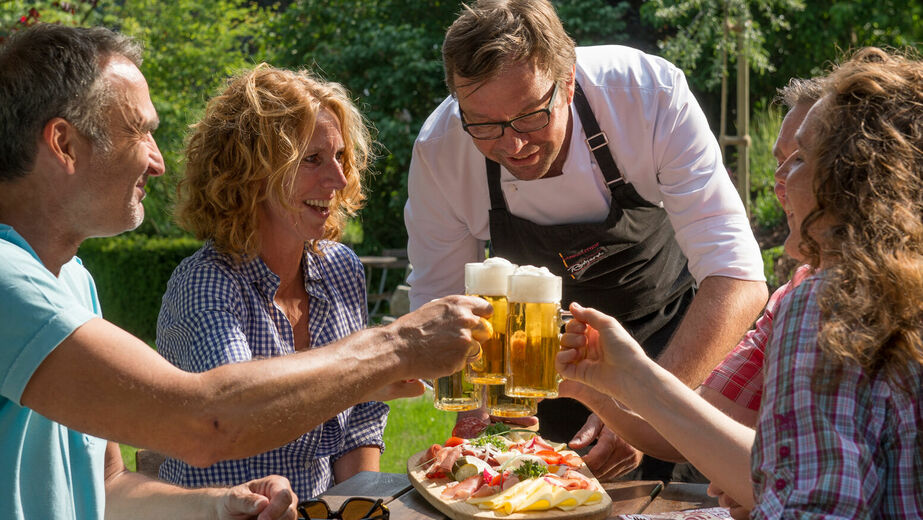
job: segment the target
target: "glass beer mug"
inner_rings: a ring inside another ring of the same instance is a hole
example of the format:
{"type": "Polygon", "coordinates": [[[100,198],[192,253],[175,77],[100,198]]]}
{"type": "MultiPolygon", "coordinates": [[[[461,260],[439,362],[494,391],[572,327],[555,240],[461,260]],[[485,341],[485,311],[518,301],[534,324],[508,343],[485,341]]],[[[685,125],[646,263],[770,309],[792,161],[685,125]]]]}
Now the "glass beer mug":
{"type": "Polygon", "coordinates": [[[489,320],[493,330],[493,336],[488,340],[481,343],[481,352],[477,359],[469,363],[467,375],[471,382],[487,385],[502,384],[506,382],[506,368],[504,349],[507,325],[507,293],[509,276],[513,273],[517,266],[500,257],[493,257],[482,262],[465,264],[465,282],[466,294],[480,297],[488,301],[493,306],[493,313],[489,320]]]}
{"type": "Polygon", "coordinates": [[[512,397],[505,394],[505,385],[501,384],[499,385],[484,385],[485,396],[484,398],[488,413],[493,416],[500,417],[524,417],[536,415],[537,411],[537,399],[524,397],[512,397]]]}
{"type": "Polygon", "coordinates": [[[518,268],[510,277],[508,295],[509,304],[507,326],[508,339],[505,349],[506,363],[506,395],[513,397],[557,397],[560,378],[554,367],[555,358],[559,348],[559,334],[562,321],[561,310],[562,278],[552,274],[544,267],[523,266],[518,268]]]}

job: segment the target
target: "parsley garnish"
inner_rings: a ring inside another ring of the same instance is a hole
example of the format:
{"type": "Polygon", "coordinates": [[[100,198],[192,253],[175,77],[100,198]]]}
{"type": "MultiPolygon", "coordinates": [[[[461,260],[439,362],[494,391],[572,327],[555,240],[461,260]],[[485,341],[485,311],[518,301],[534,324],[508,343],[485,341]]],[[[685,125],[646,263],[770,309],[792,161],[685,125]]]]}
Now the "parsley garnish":
{"type": "Polygon", "coordinates": [[[501,434],[510,431],[510,427],[504,423],[499,422],[497,423],[493,423],[486,427],[479,436],[480,437],[501,434]]]}
{"type": "Polygon", "coordinates": [[[522,465],[521,465],[513,471],[522,481],[530,478],[536,478],[544,475],[548,473],[546,466],[539,462],[532,460],[525,460],[522,465]]]}

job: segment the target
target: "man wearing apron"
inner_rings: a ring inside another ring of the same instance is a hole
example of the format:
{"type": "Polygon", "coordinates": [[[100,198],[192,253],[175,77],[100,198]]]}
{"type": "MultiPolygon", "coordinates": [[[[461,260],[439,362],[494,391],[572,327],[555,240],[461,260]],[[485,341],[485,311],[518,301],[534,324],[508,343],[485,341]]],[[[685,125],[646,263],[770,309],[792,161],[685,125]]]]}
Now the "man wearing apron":
{"type": "MultiPolygon", "coordinates": [[[[549,2],[512,0],[505,2],[479,2],[463,12],[448,31],[443,49],[450,95],[425,122],[414,148],[404,217],[409,235],[411,302],[413,308],[441,295],[464,292],[464,263],[482,260],[488,240],[492,254],[519,264],[543,265],[563,278],[563,305],[576,301],[617,317],[652,357],[694,387],[740,339],[767,299],[761,259],[741,202],[722,165],[718,146],[680,71],[663,60],[629,48],[612,46],[575,49],[549,2]]],[[[543,400],[539,406],[540,429],[550,440],[569,441],[584,424],[589,412],[575,400],[543,400]]],[[[594,451],[586,459],[594,472],[605,471],[623,454],[594,451]]],[[[670,478],[654,465],[645,464],[645,478],[670,478]]]]}

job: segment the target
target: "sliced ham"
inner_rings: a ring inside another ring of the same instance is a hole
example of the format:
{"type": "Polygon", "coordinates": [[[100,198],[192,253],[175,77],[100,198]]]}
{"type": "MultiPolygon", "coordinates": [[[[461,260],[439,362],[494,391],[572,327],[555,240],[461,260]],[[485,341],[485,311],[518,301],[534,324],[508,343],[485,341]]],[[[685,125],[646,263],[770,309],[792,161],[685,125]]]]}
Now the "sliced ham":
{"type": "Polygon", "coordinates": [[[443,448],[435,453],[433,462],[426,473],[427,478],[441,478],[441,476],[449,475],[454,464],[461,455],[462,451],[462,445],[449,448],[443,448]],[[435,477],[430,475],[441,475],[435,477]]]}
{"type": "Polygon", "coordinates": [[[475,491],[471,496],[477,498],[490,496],[501,492],[501,486],[497,485],[483,485],[475,491]]]}
{"type": "Polygon", "coordinates": [[[450,483],[441,493],[443,497],[464,500],[470,497],[481,485],[483,481],[481,474],[476,474],[460,482],[450,483]]]}

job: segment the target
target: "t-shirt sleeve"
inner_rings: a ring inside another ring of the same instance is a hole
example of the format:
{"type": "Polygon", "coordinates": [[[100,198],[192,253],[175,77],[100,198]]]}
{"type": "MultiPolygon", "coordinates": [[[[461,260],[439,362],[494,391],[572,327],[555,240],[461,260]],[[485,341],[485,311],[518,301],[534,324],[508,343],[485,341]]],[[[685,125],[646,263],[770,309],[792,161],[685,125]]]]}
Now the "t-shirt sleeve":
{"type": "MultiPolygon", "coordinates": [[[[11,250],[16,246],[2,245],[4,249],[0,263],[0,341],[0,393],[9,400],[19,403],[23,392],[32,375],[49,353],[79,327],[96,316],[92,310],[93,303],[82,301],[68,290],[68,285],[62,282],[25,251],[11,250]]],[[[85,276],[87,284],[92,285],[90,275],[82,267],[78,270],[70,270],[68,276],[85,276]]]]}

